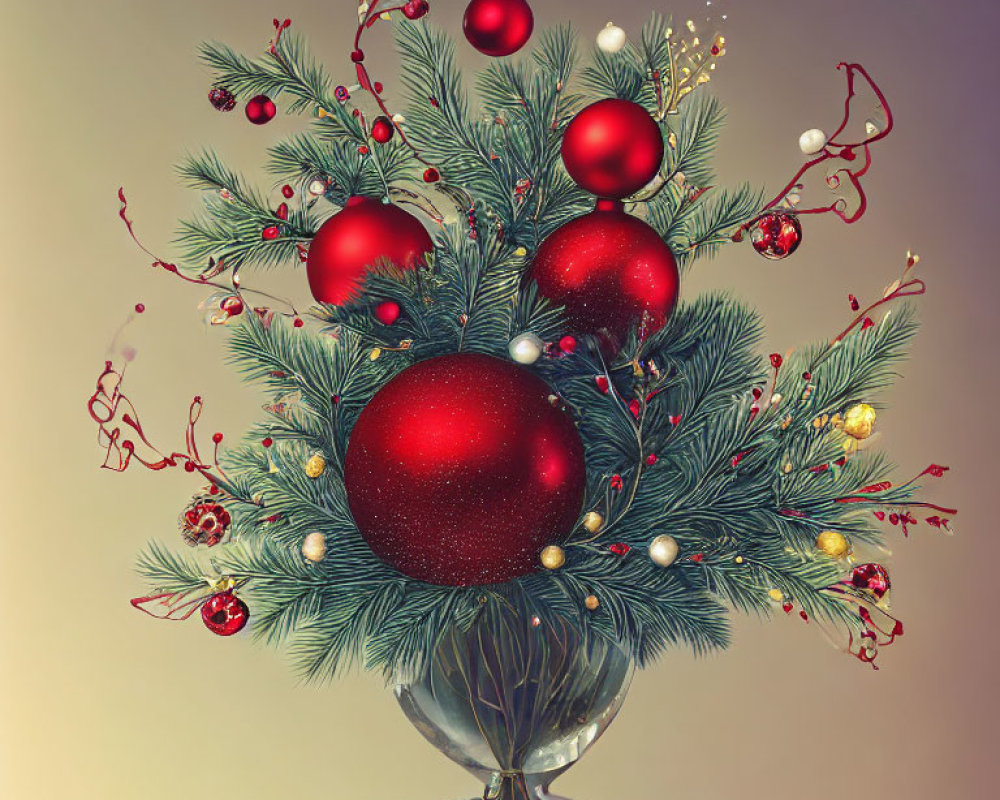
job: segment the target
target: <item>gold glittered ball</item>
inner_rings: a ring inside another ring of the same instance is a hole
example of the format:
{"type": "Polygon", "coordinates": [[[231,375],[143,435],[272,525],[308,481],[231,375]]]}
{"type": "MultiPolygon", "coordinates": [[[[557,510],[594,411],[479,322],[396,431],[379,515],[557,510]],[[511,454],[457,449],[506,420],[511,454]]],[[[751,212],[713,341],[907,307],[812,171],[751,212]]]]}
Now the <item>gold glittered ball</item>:
{"type": "Polygon", "coordinates": [[[599,606],[599,600],[596,595],[591,594],[586,597],[584,602],[587,609],[591,611],[596,610],[599,606]]]}
{"type": "Polygon", "coordinates": [[[875,409],[866,403],[860,403],[851,407],[845,412],[842,423],[842,428],[845,433],[854,438],[860,440],[866,439],[871,436],[877,417],[875,409]]]}
{"type": "Polygon", "coordinates": [[[584,517],[582,521],[583,526],[588,532],[595,533],[602,527],[604,520],[603,516],[599,512],[593,511],[589,511],[584,517]]]}
{"type": "Polygon", "coordinates": [[[847,555],[851,552],[851,548],[850,544],[844,535],[837,531],[828,530],[820,533],[817,537],[816,542],[816,546],[819,551],[834,558],[841,558],[847,555]]]}
{"type": "Polygon", "coordinates": [[[323,560],[326,554],[326,544],[324,535],[319,532],[311,532],[304,538],[301,550],[303,556],[310,562],[317,563],[323,560]]]}
{"type": "Polygon", "coordinates": [[[541,551],[540,560],[543,566],[547,569],[553,570],[558,569],[564,565],[566,559],[564,549],[556,545],[551,545],[546,547],[541,551]]]}
{"type": "Polygon", "coordinates": [[[781,602],[784,598],[783,592],[779,589],[775,588],[771,588],[768,592],[768,596],[772,601],[777,602],[781,602]]]}
{"type": "Polygon", "coordinates": [[[670,566],[677,558],[679,551],[679,546],[676,540],[671,536],[667,534],[663,534],[656,537],[651,541],[648,549],[651,560],[658,565],[664,567],[670,566]]]}
{"type": "Polygon", "coordinates": [[[326,469],[326,462],[324,457],[320,454],[315,454],[307,460],[305,467],[305,472],[308,477],[314,479],[320,477],[326,469]]]}

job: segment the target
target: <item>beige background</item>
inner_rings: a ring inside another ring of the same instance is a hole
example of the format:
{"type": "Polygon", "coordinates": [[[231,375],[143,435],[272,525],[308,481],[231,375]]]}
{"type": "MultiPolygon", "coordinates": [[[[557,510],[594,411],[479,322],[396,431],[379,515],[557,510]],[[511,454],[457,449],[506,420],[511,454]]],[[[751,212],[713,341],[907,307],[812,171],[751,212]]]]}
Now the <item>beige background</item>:
{"type": "MultiPolygon", "coordinates": [[[[174,519],[193,485],[185,475],[106,474],[84,406],[113,331],[137,300],[149,309],[127,337],[140,351],[128,382],[149,430],[168,447],[181,444],[186,404],[196,392],[206,397],[205,433],[219,429],[234,437],[255,417],[258,401],[220,361],[222,335],[200,327],[197,291],[150,270],[117,221],[116,188],[126,186],[140,233],[167,257],[174,223],[196,200],[178,185],[171,167],[186,150],[212,144],[236,165],[252,171],[267,145],[295,127],[285,120],[254,129],[238,113],[218,115],[204,102],[209,80],[193,56],[199,40],[215,37],[252,52],[265,45],[272,15],[289,16],[338,75],[347,78],[351,0],[320,2],[93,0],[86,2],[7,2],[2,50],[4,266],[2,332],[6,346],[0,556],[0,797],[18,800],[247,797],[445,800],[474,794],[474,781],[427,746],[403,719],[376,678],[358,675],[326,687],[300,687],[278,653],[208,635],[200,624],[156,623],[131,610],[126,600],[143,588],[132,571],[134,553],[150,537],[181,545],[174,519]]],[[[848,290],[869,297],[893,278],[907,246],[919,250],[932,291],[923,306],[924,329],[881,425],[882,440],[908,475],[935,461],[953,466],[949,479],[931,486],[932,498],[961,506],[957,538],[947,539],[920,526],[908,541],[893,540],[894,607],[908,624],[905,639],[886,653],[878,675],[829,649],[818,634],[793,619],[739,620],[732,650],[700,661],[677,651],[637,678],[630,700],[609,735],[557,785],[582,800],[658,800],[662,798],[991,798],[996,736],[996,511],[996,256],[997,4],[970,0],[744,0],[730,7],[730,51],[713,86],[730,109],[730,126],[721,143],[721,177],[777,185],[799,162],[798,133],[836,121],[843,83],[834,67],[840,59],[861,60],[882,83],[898,113],[899,131],[881,148],[868,183],[873,210],[853,229],[831,219],[809,220],[800,253],[780,265],[767,263],[745,248],[733,248],[692,275],[684,292],[727,285],[761,307],[769,323],[768,348],[780,350],[840,329],[848,290]]],[[[569,18],[589,38],[610,16],[633,33],[648,14],[648,3],[534,0],[539,26],[569,18]]],[[[367,48],[391,94],[397,85],[384,31],[367,48]]],[[[433,19],[457,32],[463,2],[434,0],[433,19]]],[[[279,280],[284,293],[303,295],[305,282],[290,273],[279,280]]],[[[680,16],[703,5],[677,0],[680,16]]],[[[483,62],[462,46],[467,64],[483,62]]]]}

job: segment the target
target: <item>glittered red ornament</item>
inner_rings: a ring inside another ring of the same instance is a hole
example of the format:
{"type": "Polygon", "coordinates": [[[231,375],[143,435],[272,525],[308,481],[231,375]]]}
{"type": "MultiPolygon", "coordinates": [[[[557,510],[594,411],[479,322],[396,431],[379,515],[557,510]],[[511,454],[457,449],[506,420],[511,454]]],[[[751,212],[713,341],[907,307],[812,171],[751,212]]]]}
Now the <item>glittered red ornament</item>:
{"type": "Polygon", "coordinates": [[[202,605],[201,612],[203,621],[206,627],[215,634],[222,636],[230,636],[242,630],[249,618],[249,607],[229,590],[215,594],[202,605]]]}
{"type": "Polygon", "coordinates": [[[880,599],[892,588],[888,572],[883,566],[875,563],[866,563],[855,567],[852,572],[850,582],[854,587],[871,592],[876,598],[880,599]]]}
{"type": "Polygon", "coordinates": [[[496,57],[509,55],[521,49],[530,38],[533,28],[533,13],[526,0],[472,0],[466,9],[463,22],[463,30],[467,39],[473,47],[484,54],[496,57]]]}
{"type": "Polygon", "coordinates": [[[537,282],[540,293],[557,305],[563,305],[571,328],[578,334],[591,334],[604,336],[616,348],[623,344],[627,333],[643,321],[647,335],[662,327],[675,307],[679,288],[679,274],[673,254],[657,233],[642,220],[624,213],[620,203],[600,200],[595,211],[571,221],[553,232],[540,246],[531,268],[531,277],[537,282]]]}
{"type": "Polygon", "coordinates": [[[208,97],[211,104],[217,111],[228,112],[234,109],[236,104],[236,99],[234,95],[226,89],[221,87],[215,87],[209,91],[208,97]]]}
{"type": "Polygon", "coordinates": [[[797,216],[793,214],[777,213],[769,213],[760,218],[754,225],[751,231],[751,241],[756,252],[771,260],[780,260],[790,255],[798,248],[802,238],[802,228],[797,216]]]}
{"type": "Polygon", "coordinates": [[[351,197],[342,210],[324,223],[310,244],[307,262],[307,274],[313,296],[320,302],[339,304],[353,298],[369,267],[387,261],[402,269],[412,269],[424,263],[426,254],[433,249],[433,242],[419,220],[397,206],[382,203],[374,199],[362,197],[351,197]]]}
{"type": "Polygon", "coordinates": [[[394,132],[394,127],[390,119],[385,116],[379,116],[372,122],[371,136],[374,141],[384,144],[388,142],[392,139],[394,132]]]}
{"type": "Polygon", "coordinates": [[[582,442],[570,415],[549,403],[550,387],[526,368],[483,354],[461,353],[429,359],[406,369],[383,387],[363,410],[351,434],[345,459],[344,476],[348,503],[355,522],[376,556],[413,579],[454,586],[503,582],[538,569],[541,549],[565,539],[577,521],[586,485],[582,442]]]}
{"type": "Polygon", "coordinates": [[[231,515],[221,504],[203,497],[195,499],[182,514],[180,520],[181,531],[187,544],[194,546],[202,544],[210,547],[219,543],[228,531],[231,521],[231,515]]]}
{"type": "Polygon", "coordinates": [[[561,147],[562,161],[573,180],[584,190],[600,197],[620,199],[637,192],[655,177],[660,167],[664,153],[663,137],[659,127],[644,107],[635,103],[619,99],[605,99],[588,106],[578,113],[566,128],[561,147]]]}
{"type": "Polygon", "coordinates": [[[261,94],[254,97],[248,101],[245,110],[246,117],[252,123],[256,125],[261,125],[266,123],[273,119],[276,113],[276,107],[272,100],[265,95],[261,94]]]}

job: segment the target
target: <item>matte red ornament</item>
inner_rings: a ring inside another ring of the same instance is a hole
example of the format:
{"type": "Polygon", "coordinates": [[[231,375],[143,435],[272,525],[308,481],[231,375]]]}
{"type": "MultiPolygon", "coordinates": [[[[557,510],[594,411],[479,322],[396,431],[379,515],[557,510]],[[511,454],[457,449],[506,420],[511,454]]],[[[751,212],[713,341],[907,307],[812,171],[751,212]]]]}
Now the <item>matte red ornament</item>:
{"type": "Polygon", "coordinates": [[[751,231],[751,241],[755,250],[769,260],[780,260],[790,255],[798,248],[802,238],[802,228],[797,216],[793,214],[777,213],[769,213],[760,218],[753,227],[751,231]]]}
{"type": "Polygon", "coordinates": [[[261,94],[254,97],[248,101],[245,110],[246,117],[252,124],[261,125],[267,123],[276,116],[276,107],[273,101],[265,95],[261,94]]]}
{"type": "Polygon", "coordinates": [[[244,628],[249,618],[249,607],[229,590],[215,594],[202,605],[201,612],[203,621],[206,627],[215,634],[222,636],[231,636],[244,628]]]}
{"type": "Polygon", "coordinates": [[[394,127],[390,119],[385,116],[379,116],[373,122],[371,132],[372,139],[379,143],[383,144],[389,142],[392,138],[394,134],[394,127]]]}
{"type": "Polygon", "coordinates": [[[880,599],[892,588],[888,572],[883,566],[875,563],[866,563],[858,566],[853,569],[850,582],[854,587],[871,592],[876,598],[880,599]]]}
{"type": "Polygon", "coordinates": [[[460,353],[426,360],[404,370],[381,389],[362,412],[350,436],[343,472],[348,504],[361,533],[377,557],[409,577],[435,584],[457,586],[503,582],[539,569],[539,553],[545,546],[563,541],[577,523],[586,482],[583,447],[571,415],[549,404],[550,386],[520,365],[482,354],[460,353]]]}
{"type": "Polygon", "coordinates": [[[466,9],[463,22],[463,30],[467,39],[473,47],[484,54],[496,57],[509,55],[521,49],[528,42],[533,30],[533,13],[526,0],[472,0],[466,9]]]}
{"type": "Polygon", "coordinates": [[[421,223],[416,218],[397,206],[382,203],[372,198],[351,197],[343,209],[323,224],[310,245],[307,261],[307,272],[310,288],[315,299],[320,302],[341,304],[353,298],[369,267],[382,262],[389,262],[402,269],[413,269],[425,263],[426,254],[433,249],[433,242],[421,223]]]}
{"type": "Polygon", "coordinates": [[[376,306],[374,314],[377,320],[384,325],[391,325],[399,318],[401,311],[399,304],[391,300],[386,300],[376,306]]]}
{"type": "Polygon", "coordinates": [[[531,277],[537,282],[540,293],[553,302],[564,307],[570,326],[576,333],[602,336],[615,350],[623,344],[628,332],[644,319],[647,335],[663,327],[676,304],[679,288],[679,274],[673,254],[657,233],[642,220],[624,213],[619,202],[599,202],[595,211],[571,221],[553,232],[540,246],[531,268],[531,277]]]}
{"type": "Polygon", "coordinates": [[[636,192],[650,182],[658,173],[664,154],[663,137],[659,127],[646,110],[636,103],[619,99],[605,99],[592,104],[578,113],[567,127],[562,142],[561,153],[564,165],[575,182],[586,191],[604,198],[621,199],[636,192]]]}
{"type": "Polygon", "coordinates": [[[221,87],[216,87],[210,90],[208,97],[212,106],[219,111],[228,112],[234,109],[236,104],[236,99],[234,95],[226,89],[221,87]]]}

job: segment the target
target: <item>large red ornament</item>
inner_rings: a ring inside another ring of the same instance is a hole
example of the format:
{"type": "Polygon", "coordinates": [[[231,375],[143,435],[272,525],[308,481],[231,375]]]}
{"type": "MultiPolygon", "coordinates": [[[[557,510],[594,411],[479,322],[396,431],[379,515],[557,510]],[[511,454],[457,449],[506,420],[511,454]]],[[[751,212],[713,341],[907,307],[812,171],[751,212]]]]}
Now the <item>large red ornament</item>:
{"type": "Polygon", "coordinates": [[[664,326],[676,303],[679,287],[679,274],[673,254],[657,233],[642,220],[624,213],[621,203],[614,201],[599,201],[595,210],[558,228],[540,246],[531,269],[531,277],[535,280],[542,295],[563,307],[574,332],[609,337],[615,350],[623,343],[629,331],[642,322],[647,335],[664,326]]]}
{"type": "Polygon", "coordinates": [[[619,199],[629,196],[645,186],[656,176],[664,155],[663,137],[659,127],[646,110],[636,103],[619,99],[605,99],[588,106],[578,113],[566,128],[561,147],[561,153],[564,164],[571,177],[583,189],[600,197],[619,199]]]}
{"type": "Polygon", "coordinates": [[[344,478],[350,510],[362,535],[379,558],[409,577],[435,584],[457,586],[503,582],[538,569],[540,550],[567,537],[578,517],[585,489],[585,467],[582,443],[571,416],[549,404],[550,387],[533,373],[508,361],[480,354],[461,353],[429,359],[406,369],[383,387],[363,410],[351,434],[345,460],[344,478]]]}
{"type": "Polygon", "coordinates": [[[518,51],[530,38],[533,28],[533,13],[526,0],[472,0],[466,9],[463,22],[463,30],[468,41],[479,51],[489,56],[506,56],[518,51]]]}
{"type": "Polygon", "coordinates": [[[324,223],[310,244],[307,261],[307,273],[311,291],[317,301],[339,305],[353,298],[369,267],[387,261],[400,268],[411,269],[424,264],[426,254],[433,249],[433,242],[419,220],[397,206],[383,203],[371,198],[351,197],[342,210],[324,223]]]}
{"type": "Polygon", "coordinates": [[[751,242],[756,252],[770,260],[779,260],[791,255],[798,247],[802,239],[802,227],[796,215],[784,213],[768,213],[759,219],[751,229],[751,242]]]}
{"type": "Polygon", "coordinates": [[[214,633],[221,636],[230,636],[240,631],[246,625],[249,618],[249,607],[229,590],[212,595],[202,606],[201,610],[202,620],[207,628],[214,633]]]}

